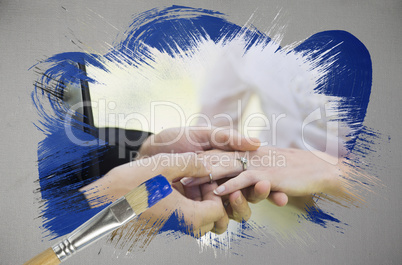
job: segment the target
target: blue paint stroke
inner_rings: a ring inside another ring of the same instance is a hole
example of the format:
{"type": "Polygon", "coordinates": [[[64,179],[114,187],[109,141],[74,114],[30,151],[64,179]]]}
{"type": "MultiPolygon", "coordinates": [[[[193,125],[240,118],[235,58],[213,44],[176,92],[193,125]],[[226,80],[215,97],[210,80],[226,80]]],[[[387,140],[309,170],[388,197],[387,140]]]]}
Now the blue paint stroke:
{"type": "Polygon", "coordinates": [[[158,175],[146,181],[144,184],[146,188],[148,195],[148,207],[151,207],[162,199],[169,195],[172,191],[172,190],[171,186],[165,177],[161,175],[158,175]]]}
{"type": "Polygon", "coordinates": [[[327,69],[328,73],[320,85],[314,89],[318,92],[330,96],[342,97],[343,101],[340,107],[340,112],[345,112],[344,118],[340,121],[346,121],[352,130],[351,139],[347,144],[349,151],[353,149],[356,139],[363,127],[362,123],[366,114],[368,104],[371,92],[372,78],[372,67],[370,54],[364,44],[354,36],[346,31],[334,30],[316,33],[295,48],[294,51],[304,54],[318,65],[327,65],[327,69]]]}
{"type": "Polygon", "coordinates": [[[327,227],[327,223],[328,221],[338,223],[340,223],[340,220],[336,218],[325,212],[319,208],[314,206],[306,206],[305,209],[307,213],[304,215],[303,216],[305,219],[313,222],[325,228],[327,227]]]}
{"type": "Polygon", "coordinates": [[[90,154],[94,150],[102,153],[101,145],[89,144],[96,140],[93,135],[86,133],[79,126],[80,123],[76,120],[69,124],[69,128],[76,138],[87,144],[75,144],[66,136],[65,124],[63,120],[48,115],[42,110],[42,130],[47,137],[38,144],[38,165],[40,189],[42,202],[44,203],[41,215],[44,220],[42,227],[47,231],[50,231],[49,236],[53,238],[69,233],[106,206],[96,209],[90,209],[87,202],[81,199],[78,193],[73,192],[95,180],[96,179],[76,179],[82,172],[89,168],[92,161],[90,154]]]}
{"type": "MultiPolygon", "coordinates": [[[[74,65],[78,62],[89,64],[105,71],[109,71],[102,62],[111,61],[115,63],[124,63],[136,67],[144,63],[146,59],[153,59],[147,47],[152,47],[173,57],[179,56],[179,51],[191,52],[199,40],[204,39],[226,43],[231,41],[237,36],[242,35],[246,41],[245,53],[252,45],[261,44],[266,45],[271,41],[270,37],[254,28],[243,28],[226,20],[225,15],[216,11],[179,6],[173,6],[166,8],[149,10],[135,17],[129,28],[125,33],[126,38],[114,44],[114,48],[103,56],[81,53],[64,53],[53,56],[33,67],[43,75],[38,82],[33,93],[33,99],[41,117],[41,127],[46,137],[38,146],[38,160],[40,191],[45,204],[43,211],[44,223],[43,227],[55,236],[64,235],[73,229],[95,211],[99,211],[102,207],[89,210],[77,203],[76,207],[65,206],[66,198],[57,196],[72,191],[102,176],[94,176],[90,180],[75,181],[68,178],[81,170],[85,172],[91,165],[91,152],[105,152],[105,142],[101,143],[96,136],[96,128],[91,128],[74,117],[70,126],[79,138],[97,144],[84,146],[78,146],[68,141],[65,131],[64,118],[67,112],[60,99],[66,84],[78,84],[83,80],[93,83],[97,81],[88,77],[74,65]],[[52,109],[50,113],[43,108],[44,99],[48,100],[52,109]]],[[[343,31],[326,31],[315,34],[296,47],[294,51],[300,53],[321,65],[328,63],[328,74],[315,90],[320,93],[344,98],[341,108],[346,112],[343,118],[354,129],[348,147],[352,152],[358,136],[363,128],[362,123],[365,116],[371,90],[372,72],[370,55],[364,45],[350,33],[343,31]]],[[[192,230],[185,226],[182,216],[176,212],[170,217],[162,231],[180,231],[187,233],[192,230]]],[[[324,226],[326,222],[338,222],[339,220],[320,210],[309,212],[307,219],[324,226]]]]}

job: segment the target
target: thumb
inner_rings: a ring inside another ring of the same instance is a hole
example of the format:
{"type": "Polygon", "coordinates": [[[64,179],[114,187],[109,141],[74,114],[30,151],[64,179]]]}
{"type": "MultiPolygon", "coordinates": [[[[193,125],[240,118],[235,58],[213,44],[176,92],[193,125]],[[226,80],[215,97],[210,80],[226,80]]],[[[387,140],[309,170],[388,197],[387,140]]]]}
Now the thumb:
{"type": "Polygon", "coordinates": [[[232,129],[216,128],[210,133],[210,141],[212,148],[217,149],[228,151],[255,151],[260,147],[260,143],[259,139],[251,137],[247,137],[241,134],[237,131],[232,129]]]}

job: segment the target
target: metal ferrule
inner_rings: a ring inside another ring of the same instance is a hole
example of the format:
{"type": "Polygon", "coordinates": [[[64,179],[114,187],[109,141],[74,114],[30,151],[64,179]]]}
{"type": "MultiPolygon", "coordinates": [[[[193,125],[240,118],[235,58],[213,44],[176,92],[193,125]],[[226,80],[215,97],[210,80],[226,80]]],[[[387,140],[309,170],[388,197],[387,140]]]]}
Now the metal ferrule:
{"type": "Polygon", "coordinates": [[[116,229],[133,219],[136,215],[127,201],[124,197],[122,197],[97,214],[74,231],[65,239],[52,247],[55,253],[61,262],[72,256],[72,255],[116,229]]]}

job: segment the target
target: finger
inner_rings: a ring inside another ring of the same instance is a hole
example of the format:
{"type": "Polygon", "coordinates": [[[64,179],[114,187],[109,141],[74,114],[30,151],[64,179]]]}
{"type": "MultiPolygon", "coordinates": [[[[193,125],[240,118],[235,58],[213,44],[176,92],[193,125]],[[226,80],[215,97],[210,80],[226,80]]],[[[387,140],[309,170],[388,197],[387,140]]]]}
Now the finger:
{"type": "Polygon", "coordinates": [[[221,234],[225,232],[227,230],[229,222],[229,218],[227,213],[225,211],[225,215],[220,219],[213,224],[213,227],[210,231],[217,234],[221,234]]]}
{"type": "Polygon", "coordinates": [[[172,188],[174,188],[174,190],[177,190],[180,194],[184,195],[185,193],[185,186],[183,185],[179,182],[175,182],[171,184],[172,188]]]}
{"type": "Polygon", "coordinates": [[[269,181],[267,180],[258,181],[255,185],[250,187],[246,189],[246,194],[247,201],[253,203],[257,203],[263,200],[267,199],[270,193],[271,185],[269,181]]]}
{"type": "Polygon", "coordinates": [[[223,206],[222,199],[222,198],[214,194],[213,191],[217,186],[217,185],[216,181],[211,184],[204,184],[200,186],[201,188],[201,192],[203,196],[203,200],[209,200],[214,201],[220,204],[223,215],[222,217],[214,222],[214,226],[211,231],[217,234],[219,234],[224,233],[227,229],[229,222],[229,218],[223,206]]]}
{"type": "Polygon", "coordinates": [[[287,205],[289,199],[287,195],[285,193],[281,192],[271,192],[269,196],[268,195],[268,200],[275,204],[276,205],[281,207],[287,205]]]}
{"type": "Polygon", "coordinates": [[[233,130],[222,128],[215,128],[210,134],[210,144],[213,149],[217,149],[229,151],[253,151],[257,150],[260,146],[260,141],[256,138],[249,137],[245,137],[235,130],[233,130]]]}
{"type": "Polygon", "coordinates": [[[176,154],[161,154],[159,158],[155,158],[154,160],[158,159],[158,161],[154,162],[158,164],[159,169],[169,181],[174,182],[184,177],[199,177],[208,176],[211,171],[210,166],[206,164],[193,152],[188,153],[176,154]],[[165,165],[168,163],[169,167],[165,165]]]}
{"type": "MultiPolygon", "coordinates": [[[[194,201],[186,198],[186,202],[182,204],[181,211],[182,212],[187,225],[194,231],[198,230],[204,226],[208,225],[212,223],[212,224],[224,217],[225,213],[223,208],[222,203],[215,200],[204,199],[203,201],[194,201]]],[[[208,231],[213,227],[212,225],[208,231]]],[[[213,193],[212,191],[209,192],[213,193]]]]}
{"type": "Polygon", "coordinates": [[[267,177],[260,173],[261,172],[250,170],[248,170],[243,172],[236,177],[230,179],[224,183],[214,190],[215,194],[220,196],[232,193],[235,191],[243,189],[254,185],[258,182],[263,180],[267,180],[267,177]]]}
{"type": "Polygon", "coordinates": [[[241,191],[235,191],[235,192],[229,195],[229,199],[231,208],[232,215],[232,219],[238,222],[248,221],[251,216],[251,210],[246,200],[241,191]]]}
{"type": "Polygon", "coordinates": [[[239,152],[219,152],[217,153],[209,154],[206,158],[199,154],[199,160],[203,160],[210,170],[209,174],[203,176],[198,174],[198,177],[186,177],[181,180],[182,184],[188,186],[198,185],[210,182],[212,176],[212,180],[216,181],[224,178],[236,176],[242,172],[243,172],[243,165],[240,161],[240,157],[247,156],[243,153],[239,152]],[[211,174],[211,177],[208,175],[211,174]]]}
{"type": "Polygon", "coordinates": [[[230,203],[229,197],[230,193],[229,195],[220,196],[222,199],[223,205],[227,214],[229,218],[230,219],[234,219],[233,216],[233,210],[230,203]]]}
{"type": "Polygon", "coordinates": [[[202,199],[202,195],[201,193],[200,186],[194,186],[188,187],[184,186],[184,195],[189,199],[196,201],[201,201],[202,199]]]}

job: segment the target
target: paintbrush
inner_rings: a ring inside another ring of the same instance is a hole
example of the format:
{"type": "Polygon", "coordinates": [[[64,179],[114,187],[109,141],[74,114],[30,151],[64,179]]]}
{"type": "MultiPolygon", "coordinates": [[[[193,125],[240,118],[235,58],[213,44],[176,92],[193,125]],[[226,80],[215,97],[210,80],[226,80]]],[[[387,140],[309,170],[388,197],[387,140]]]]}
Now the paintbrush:
{"type": "Polygon", "coordinates": [[[125,224],[152,206],[171,193],[172,189],[168,181],[161,175],[159,175],[143,183],[104,209],[75,230],[63,240],[57,244],[34,257],[24,264],[37,265],[37,264],[48,265],[59,264],[79,251],[106,235],[125,224]]]}

